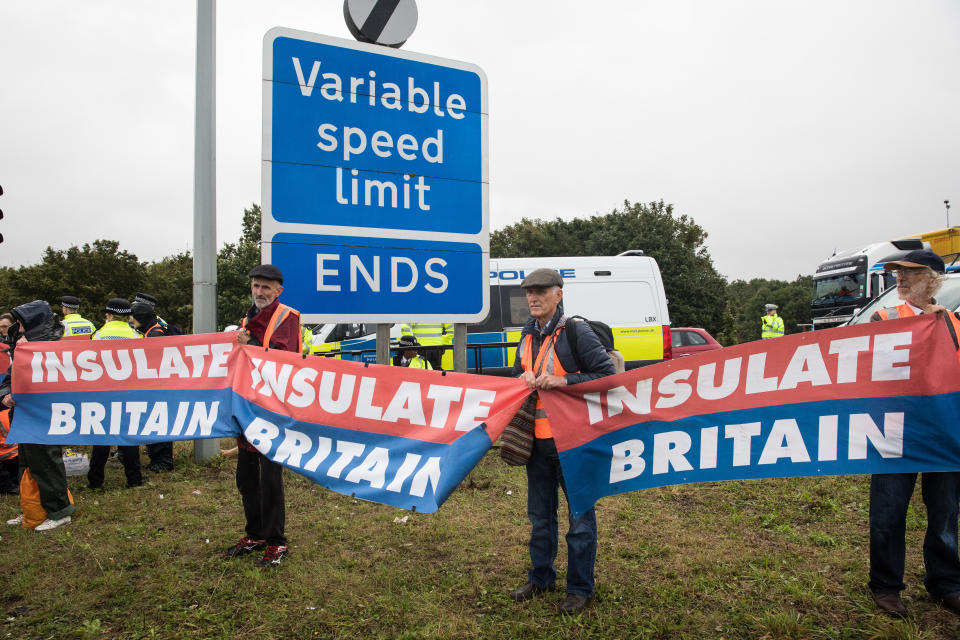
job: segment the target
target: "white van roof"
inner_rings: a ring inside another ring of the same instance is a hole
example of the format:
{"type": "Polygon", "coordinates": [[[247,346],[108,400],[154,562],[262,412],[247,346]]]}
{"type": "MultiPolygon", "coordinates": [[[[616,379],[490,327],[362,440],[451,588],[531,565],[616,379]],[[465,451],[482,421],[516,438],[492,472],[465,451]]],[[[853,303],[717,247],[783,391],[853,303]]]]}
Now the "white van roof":
{"type": "Polygon", "coordinates": [[[598,257],[545,257],[523,258],[499,258],[491,259],[491,284],[519,284],[525,274],[538,268],[550,268],[558,271],[565,281],[587,282],[592,281],[620,281],[660,279],[659,269],[654,259],[647,256],[600,256],[598,257]]]}

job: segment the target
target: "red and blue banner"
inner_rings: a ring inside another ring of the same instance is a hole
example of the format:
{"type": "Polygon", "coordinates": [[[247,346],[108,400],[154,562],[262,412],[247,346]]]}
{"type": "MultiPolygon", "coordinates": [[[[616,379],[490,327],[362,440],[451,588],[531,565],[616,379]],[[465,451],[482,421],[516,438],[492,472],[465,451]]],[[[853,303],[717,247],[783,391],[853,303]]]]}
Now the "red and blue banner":
{"type": "Polygon", "coordinates": [[[558,449],[572,511],[579,516],[603,496],[675,484],[740,479],[852,474],[960,470],[960,368],[956,350],[942,318],[920,317],[804,333],[712,351],[541,394],[558,449]]]}
{"type": "MultiPolygon", "coordinates": [[[[530,391],[517,379],[380,366],[238,345],[235,333],[122,341],[24,343],[17,347],[13,376],[15,413],[8,441],[60,444],[138,444],[173,440],[243,436],[265,456],[334,491],[407,509],[434,512],[493,444],[530,391]]],[[[556,442],[573,512],[579,515],[604,496],[672,484],[738,479],[960,469],[960,362],[943,319],[923,316],[760,341],[671,361],[541,394],[556,442]]]]}
{"type": "Polygon", "coordinates": [[[128,340],[29,342],[17,345],[13,373],[13,396],[16,403],[9,441],[45,444],[135,445],[175,440],[228,437],[236,433],[231,411],[232,391],[232,372],[228,364],[231,353],[239,347],[234,333],[128,340]]]}
{"type": "Polygon", "coordinates": [[[246,347],[234,353],[234,416],[247,439],[264,455],[337,492],[420,512],[435,512],[498,438],[529,392],[525,384],[515,379],[403,368],[323,358],[308,358],[292,353],[246,347]]]}
{"type": "Polygon", "coordinates": [[[238,345],[234,333],[118,341],[72,341],[24,343],[17,348],[13,376],[15,412],[9,441],[77,445],[128,445],[177,440],[245,436],[263,455],[330,489],[362,499],[433,513],[491,447],[529,392],[520,380],[371,365],[238,345]]]}

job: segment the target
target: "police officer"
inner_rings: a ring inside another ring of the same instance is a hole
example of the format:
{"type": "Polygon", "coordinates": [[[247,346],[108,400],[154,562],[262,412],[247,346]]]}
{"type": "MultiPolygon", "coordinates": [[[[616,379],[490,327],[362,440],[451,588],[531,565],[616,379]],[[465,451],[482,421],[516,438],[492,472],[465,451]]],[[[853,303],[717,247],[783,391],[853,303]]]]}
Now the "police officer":
{"type": "Polygon", "coordinates": [[[433,369],[441,369],[442,350],[434,347],[440,347],[447,344],[452,344],[454,325],[450,323],[408,323],[401,326],[401,336],[412,336],[422,347],[426,347],[422,355],[431,364],[433,369]]]}
{"type": "Polygon", "coordinates": [[[94,324],[82,317],[79,313],[80,301],[77,297],[68,295],[61,296],[61,308],[63,319],[61,323],[64,327],[64,333],[62,339],[66,340],[71,339],[89,339],[95,330],[94,324]]]}
{"type": "Polygon", "coordinates": [[[413,336],[405,335],[399,339],[397,347],[398,353],[392,360],[392,365],[420,369],[433,369],[431,363],[418,353],[418,348],[421,346],[413,336]]]}
{"type": "Polygon", "coordinates": [[[96,340],[131,339],[141,338],[140,334],[129,324],[129,317],[132,311],[130,304],[127,300],[120,298],[111,298],[104,309],[105,315],[105,324],[93,334],[92,339],[96,340]]]}
{"type": "MultiPolygon", "coordinates": [[[[133,304],[141,303],[149,306],[152,311],[156,314],[156,310],[157,300],[153,295],[141,292],[136,292],[133,304]]],[[[156,322],[160,324],[165,335],[178,335],[182,333],[179,327],[172,327],[163,318],[156,315],[156,322]]],[[[144,337],[153,337],[147,336],[144,337]]]]}
{"type": "MultiPolygon", "coordinates": [[[[132,304],[131,322],[135,329],[145,338],[162,337],[167,333],[157,317],[153,306],[146,302],[140,301],[132,304]]],[[[146,450],[150,460],[148,468],[155,473],[159,473],[172,471],[174,467],[173,448],[173,442],[153,442],[146,445],[146,450]]]]}
{"type": "MultiPolygon", "coordinates": [[[[92,340],[112,340],[135,339],[142,337],[129,325],[129,317],[132,311],[129,301],[120,298],[111,298],[105,308],[105,324],[93,334],[92,340]]],[[[128,488],[140,486],[143,480],[141,471],[138,446],[118,446],[124,469],[128,488]]],[[[104,469],[109,455],[110,447],[106,445],[95,445],[92,449],[90,468],[87,475],[88,482],[91,489],[100,489],[104,481],[104,469]]]]}
{"type": "Polygon", "coordinates": [[[784,324],[782,318],[777,315],[778,306],[774,304],[765,304],[765,315],[761,317],[761,339],[768,339],[784,336],[784,324]]]}

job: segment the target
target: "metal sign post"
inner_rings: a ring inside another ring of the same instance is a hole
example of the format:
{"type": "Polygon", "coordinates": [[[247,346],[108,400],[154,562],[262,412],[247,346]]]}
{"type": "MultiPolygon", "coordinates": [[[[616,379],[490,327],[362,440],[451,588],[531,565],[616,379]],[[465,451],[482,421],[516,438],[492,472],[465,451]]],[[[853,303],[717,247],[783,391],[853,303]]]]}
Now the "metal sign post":
{"type": "MultiPolygon", "coordinates": [[[[217,313],[215,173],[215,48],[215,0],[197,0],[197,13],[195,140],[194,217],[193,286],[193,330],[195,334],[216,332],[217,313]]],[[[194,458],[201,461],[211,458],[219,452],[219,442],[214,439],[194,440],[194,458]]]]}

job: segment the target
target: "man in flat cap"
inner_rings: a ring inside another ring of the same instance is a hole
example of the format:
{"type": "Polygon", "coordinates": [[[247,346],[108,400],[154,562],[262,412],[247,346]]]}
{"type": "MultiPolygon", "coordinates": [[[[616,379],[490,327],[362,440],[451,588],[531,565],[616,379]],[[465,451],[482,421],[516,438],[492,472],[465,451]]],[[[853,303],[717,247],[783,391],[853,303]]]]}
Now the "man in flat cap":
{"type": "MultiPolygon", "coordinates": [[[[137,339],[141,337],[129,324],[132,309],[130,303],[122,298],[111,298],[105,306],[105,324],[91,336],[93,340],[118,340],[137,339]]],[[[124,467],[127,488],[141,486],[143,481],[140,461],[140,451],[137,445],[118,446],[118,456],[124,467]]],[[[87,477],[90,489],[102,488],[105,477],[105,468],[110,450],[110,445],[93,445],[87,477]]]]}
{"type": "MultiPolygon", "coordinates": [[[[263,549],[264,555],[255,562],[255,566],[264,569],[280,565],[289,552],[284,531],[285,521],[284,493],[282,479],[283,467],[262,454],[241,434],[238,441],[236,480],[242,499],[246,522],[245,535],[237,543],[222,552],[229,557],[237,557],[263,549]]],[[[299,311],[279,302],[279,296],[282,292],[283,275],[276,266],[264,263],[253,268],[249,273],[253,303],[241,323],[242,328],[238,336],[238,344],[260,346],[300,353],[302,348],[299,311]]]]}
{"type": "MultiPolygon", "coordinates": [[[[512,374],[523,379],[532,390],[541,391],[592,380],[615,373],[614,367],[598,337],[586,322],[568,320],[562,307],[563,280],[555,270],[537,269],[526,276],[520,285],[525,291],[530,317],[522,330],[512,374]],[[568,338],[571,332],[576,332],[574,341],[568,338]]],[[[553,588],[556,578],[555,560],[558,542],[558,487],[567,493],[551,428],[540,398],[536,402],[534,443],[529,461],[526,466],[528,485],[528,516],[532,526],[529,547],[532,565],[526,583],[509,594],[515,602],[527,600],[553,588]]],[[[566,537],[568,552],[566,596],[559,608],[562,613],[578,613],[591,603],[594,593],[594,566],[597,544],[596,512],[592,509],[575,519],[569,513],[569,527],[566,537]]]]}
{"type": "Polygon", "coordinates": [[[65,295],[60,298],[62,315],[63,318],[61,323],[64,327],[63,340],[78,339],[89,339],[95,331],[95,327],[93,323],[79,315],[80,300],[76,296],[65,295]]]}
{"type": "MultiPolygon", "coordinates": [[[[890,473],[871,476],[869,516],[870,528],[870,557],[869,586],[873,599],[880,610],[895,617],[905,617],[907,612],[899,594],[904,588],[906,516],[918,473],[890,473]]],[[[923,549],[926,590],[932,599],[955,614],[960,614],[960,556],[958,552],[958,501],[960,497],[960,472],[923,472],[921,480],[923,501],[927,510],[927,526],[923,549]]],[[[948,325],[956,347],[960,329],[960,317],[936,303],[934,297],[944,281],[944,263],[940,256],[928,250],[916,250],[908,253],[900,260],[887,262],[883,268],[896,274],[897,292],[902,304],[875,312],[870,321],[881,321],[933,313],[939,314],[948,325]]]]}

